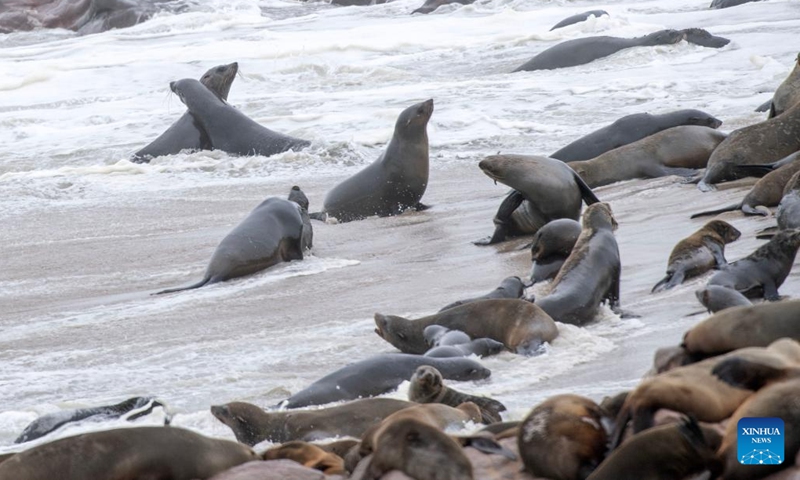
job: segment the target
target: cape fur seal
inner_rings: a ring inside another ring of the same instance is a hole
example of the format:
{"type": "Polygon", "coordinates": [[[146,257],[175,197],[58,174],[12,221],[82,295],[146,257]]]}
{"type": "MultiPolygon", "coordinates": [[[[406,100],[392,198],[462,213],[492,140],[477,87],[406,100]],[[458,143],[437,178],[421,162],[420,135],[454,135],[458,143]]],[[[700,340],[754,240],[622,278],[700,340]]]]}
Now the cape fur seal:
{"type": "Polygon", "coordinates": [[[569,166],[592,188],[606,185],[620,181],[641,178],[654,178],[671,175],[693,176],[697,169],[705,168],[712,153],[727,136],[723,133],[710,127],[698,126],[677,126],[654,134],[632,143],[604,153],[590,160],[568,162],[569,166]]]}
{"type": "Polygon", "coordinates": [[[581,210],[582,200],[590,205],[599,201],[586,183],[570,168],[560,161],[544,157],[520,155],[495,155],[484,158],[479,164],[479,168],[488,176],[496,182],[500,182],[514,189],[501,204],[494,219],[495,231],[492,236],[474,243],[478,245],[487,245],[500,242],[511,236],[533,234],[550,221],[562,218],[578,219],[581,210]]]}
{"type": "Polygon", "coordinates": [[[620,273],[621,269],[619,251],[614,235],[617,225],[608,203],[597,203],[588,207],[582,215],[583,229],[571,253],[550,285],[547,293],[536,299],[535,303],[555,321],[579,325],[589,322],[594,319],[601,303],[608,301],[611,308],[617,310],[620,302],[620,273]]]}
{"type": "Polygon", "coordinates": [[[490,376],[491,372],[474,360],[460,357],[446,358],[401,354],[381,354],[359,361],[341,368],[316,381],[306,388],[288,398],[283,406],[290,409],[314,405],[320,405],[343,400],[353,400],[358,398],[375,396],[395,390],[402,382],[408,380],[420,365],[428,365],[436,367],[448,379],[463,381],[484,379],[490,376]]]}
{"type": "Polygon", "coordinates": [[[789,181],[784,189],[782,198],[778,206],[776,213],[777,226],[773,227],[769,227],[758,232],[756,238],[761,239],[771,239],[778,231],[794,229],[800,229],[800,172],[797,172],[789,181]]]}
{"type": "Polygon", "coordinates": [[[610,124],[574,141],[551,155],[549,157],[567,162],[587,160],[597,157],[606,152],[637,141],[670,128],[683,125],[692,125],[709,127],[715,129],[722,125],[722,121],[702,111],[691,109],[684,109],[662,114],[637,113],[622,117],[610,124]]]}
{"type": "Polygon", "coordinates": [[[573,480],[586,478],[603,459],[606,451],[607,435],[601,423],[604,414],[594,401],[584,397],[566,394],[553,396],[535,407],[520,424],[517,440],[519,452],[526,470],[537,477],[543,477],[554,480],[573,480]]]}
{"type": "Polygon", "coordinates": [[[568,26],[577,23],[585,21],[591,16],[592,17],[598,18],[604,15],[609,16],[607,12],[603,10],[594,10],[585,12],[568,17],[559,22],[550,29],[550,31],[568,26]]]}
{"type": "Polygon", "coordinates": [[[0,478],[34,480],[110,480],[156,478],[168,478],[172,480],[190,480],[210,477],[240,464],[258,459],[256,453],[248,447],[232,441],[211,438],[177,427],[136,427],[86,433],[53,441],[16,454],[0,465],[0,478]]]}
{"type": "Polygon", "coordinates": [[[544,342],[549,342],[558,336],[558,331],[553,320],[539,307],[527,301],[515,299],[490,299],[466,304],[415,320],[411,320],[397,316],[375,313],[376,332],[379,336],[404,353],[423,354],[427,349],[424,336],[424,329],[430,325],[436,324],[465,332],[472,338],[489,338],[503,343],[510,351],[525,355],[535,354],[544,342]]]}
{"type": "Polygon", "coordinates": [[[427,351],[423,356],[440,358],[457,357],[463,357],[475,355],[481,358],[498,354],[506,349],[504,344],[489,338],[478,338],[480,339],[471,340],[467,342],[454,345],[449,345],[434,347],[427,351]]]}
{"type": "Polygon", "coordinates": [[[395,412],[413,406],[411,402],[386,398],[371,398],[346,403],[338,406],[320,409],[268,412],[255,405],[243,402],[233,402],[223,405],[210,407],[211,413],[224,424],[231,428],[238,441],[251,446],[266,440],[277,443],[281,443],[296,440],[310,441],[340,436],[361,437],[368,428],[379,423],[385,418],[395,412]]]}
{"type": "Polygon", "coordinates": [[[520,278],[515,276],[511,276],[504,279],[498,287],[490,292],[481,296],[463,300],[460,300],[449,304],[439,310],[441,312],[447,309],[464,304],[487,299],[506,298],[517,299],[523,297],[524,293],[525,287],[520,278]]]}
{"type": "Polygon", "coordinates": [[[571,219],[559,219],[549,222],[537,231],[533,238],[531,246],[531,257],[533,264],[531,271],[531,282],[536,283],[555,278],[571,252],[580,235],[582,228],[579,222],[571,219]]]}
{"type": "Polygon", "coordinates": [[[674,287],[691,278],[701,275],[714,268],[719,268],[727,265],[724,253],[725,245],[739,239],[741,235],[740,231],[725,221],[719,220],[712,220],[688,237],[683,239],[676,244],[669,256],[666,276],[655,285],[650,292],[656,292],[674,287]]]}
{"type": "Polygon", "coordinates": [[[288,136],[265,128],[217,96],[195,79],[184,79],[169,83],[171,90],[176,93],[209,137],[213,149],[221,150],[233,155],[247,156],[254,155],[270,156],[290,150],[299,150],[310,145],[308,141],[288,136]]]}
{"type": "MultiPolygon", "coordinates": [[[[202,280],[190,286],[173,288],[160,291],[155,294],[170,293],[199,288],[211,284],[255,273],[273,266],[279,263],[303,259],[304,251],[311,248],[310,222],[304,208],[294,201],[272,197],[265,200],[260,204],[220,242],[213,254],[202,280]]],[[[293,188],[288,198],[298,199],[299,195],[293,188]]]]}
{"type": "MultiPolygon", "coordinates": [[[[203,128],[191,113],[187,111],[174,123],[156,139],[132,155],[131,161],[135,163],[148,163],[152,158],[164,155],[176,154],[183,150],[212,150],[212,145],[210,139],[203,128]]],[[[201,77],[200,82],[219,98],[226,102],[232,84],[238,69],[238,62],[217,66],[209,70],[201,77]]]]}
{"type": "Polygon", "coordinates": [[[792,107],[800,102],[800,54],[796,57],[794,67],[787,78],[783,81],[776,91],[773,97],[768,118],[772,118],[780,115],[792,107]]]}
{"type": "Polygon", "coordinates": [[[393,136],[385,150],[377,160],[351,177],[337,185],[327,193],[324,202],[324,212],[340,221],[349,221],[361,219],[372,215],[385,216],[397,215],[409,208],[426,209],[420,202],[427,188],[429,173],[429,149],[427,131],[427,126],[434,109],[433,98],[423,102],[410,106],[401,113],[396,122],[393,136]]]}
{"type": "MultiPolygon", "coordinates": [[[[30,423],[16,439],[13,443],[17,444],[31,441],[44,436],[58,429],[66,424],[81,421],[101,421],[114,419],[124,416],[130,421],[148,414],[156,407],[164,407],[163,403],[151,397],[133,397],[115,405],[66,410],[42,416],[30,423]]],[[[168,424],[169,416],[166,417],[168,424]]]]}
{"type": "Polygon", "coordinates": [[[483,423],[490,424],[502,421],[500,413],[507,408],[501,403],[490,398],[470,395],[456,391],[444,385],[442,375],[436,368],[429,366],[419,366],[411,378],[408,394],[409,401],[420,403],[439,403],[454,407],[466,402],[472,402],[480,408],[483,423]]]}
{"type": "Polygon", "coordinates": [[[751,306],[752,302],[739,292],[733,289],[725,287],[713,285],[708,286],[695,292],[696,297],[701,304],[711,313],[715,313],[725,309],[740,306],[751,306]]]}
{"type": "Polygon", "coordinates": [[[708,285],[718,285],[734,289],[750,298],[757,298],[762,297],[770,301],[776,301],[780,299],[778,290],[791,271],[800,243],[800,230],[794,229],[779,232],[770,240],[748,256],[730,264],[716,274],[708,281],[708,285]]]}

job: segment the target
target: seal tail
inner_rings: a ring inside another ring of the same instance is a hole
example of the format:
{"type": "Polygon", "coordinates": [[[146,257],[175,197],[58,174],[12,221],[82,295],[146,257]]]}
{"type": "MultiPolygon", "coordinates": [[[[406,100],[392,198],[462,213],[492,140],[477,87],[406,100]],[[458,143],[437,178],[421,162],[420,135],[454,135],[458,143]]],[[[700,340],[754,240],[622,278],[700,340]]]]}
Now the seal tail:
{"type": "Polygon", "coordinates": [[[207,277],[192,285],[185,287],[178,287],[164,290],[157,292],[151,295],[158,295],[177,292],[188,290],[196,289],[204,286],[211,281],[211,277],[207,277]]]}
{"type": "Polygon", "coordinates": [[[742,204],[738,202],[738,204],[731,205],[720,209],[707,211],[702,212],[694,214],[689,217],[692,219],[705,216],[717,215],[721,213],[733,211],[740,209],[742,204]]]}

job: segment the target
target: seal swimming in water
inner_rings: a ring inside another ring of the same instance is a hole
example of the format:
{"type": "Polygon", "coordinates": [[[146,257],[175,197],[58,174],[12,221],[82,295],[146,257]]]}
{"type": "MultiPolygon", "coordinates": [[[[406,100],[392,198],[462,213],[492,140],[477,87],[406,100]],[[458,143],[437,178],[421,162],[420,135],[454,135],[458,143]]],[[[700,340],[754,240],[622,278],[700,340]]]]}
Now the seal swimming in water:
{"type": "Polygon", "coordinates": [[[583,229],[572,251],[544,296],[537,298],[535,303],[555,321],[579,325],[589,322],[596,316],[600,304],[607,300],[612,309],[618,310],[620,299],[619,287],[621,266],[618,246],[613,232],[618,227],[608,203],[596,203],[586,208],[582,218],[583,229]]]}
{"type": "MultiPolygon", "coordinates": [[[[127,415],[126,419],[130,421],[148,414],[156,407],[164,407],[164,404],[150,397],[133,397],[115,405],[67,410],[62,411],[42,416],[31,422],[15,440],[15,444],[28,442],[44,436],[67,424],[86,420],[91,421],[101,421],[114,419],[127,415]]],[[[167,424],[170,417],[167,415],[167,424]]]]}
{"type": "Polygon", "coordinates": [[[491,372],[474,360],[463,358],[440,358],[416,355],[398,354],[381,354],[359,361],[339,369],[316,381],[306,388],[288,398],[283,406],[290,409],[314,405],[320,405],[343,400],[351,400],[363,397],[375,396],[395,390],[402,382],[408,380],[420,365],[431,365],[440,370],[446,378],[460,381],[484,379],[490,376],[491,372]]]}
{"type": "Polygon", "coordinates": [[[515,276],[505,278],[497,288],[486,294],[481,296],[463,300],[460,300],[449,304],[439,310],[441,312],[453,307],[481,300],[500,298],[509,298],[516,299],[521,298],[524,294],[525,287],[520,278],[515,276]]]}
{"type": "Polygon", "coordinates": [[[193,116],[207,134],[213,149],[225,151],[230,154],[244,156],[255,155],[270,156],[290,150],[299,150],[310,145],[308,141],[288,136],[265,128],[217,96],[195,79],[184,79],[170,82],[170,89],[177,94],[193,116]]]}
{"type": "Polygon", "coordinates": [[[501,342],[511,351],[525,355],[532,355],[537,353],[544,342],[550,342],[559,335],[554,321],[538,306],[524,300],[512,299],[490,299],[466,304],[415,320],[411,320],[398,316],[375,314],[376,334],[404,353],[423,354],[428,350],[424,335],[425,327],[435,324],[463,331],[473,338],[489,338],[501,342]]]}
{"type": "Polygon", "coordinates": [[[514,189],[502,202],[494,219],[495,230],[492,236],[473,242],[477,245],[489,245],[503,241],[509,236],[533,234],[550,221],[562,218],[577,220],[581,212],[582,199],[588,206],[599,201],[592,191],[575,171],[562,162],[545,157],[518,155],[496,155],[487,157],[479,163],[479,168],[494,181],[498,181],[514,189]]]}
{"type": "Polygon", "coordinates": [[[377,160],[351,177],[340,183],[327,193],[324,202],[324,212],[340,221],[349,221],[361,219],[372,215],[387,216],[397,215],[409,208],[423,210],[428,207],[420,203],[427,187],[429,174],[429,151],[427,125],[434,108],[433,99],[407,107],[399,116],[395,125],[394,133],[386,149],[377,160]]]}
{"type": "MultiPolygon", "coordinates": [[[[258,206],[220,242],[213,254],[202,280],[190,286],[173,288],[160,291],[155,294],[170,293],[199,288],[211,284],[255,273],[273,266],[281,262],[303,259],[304,251],[311,247],[310,222],[303,215],[305,210],[296,202],[272,197],[265,200],[258,206]]],[[[298,192],[293,189],[290,194],[290,198],[299,198],[298,192]]]]}
{"type": "Polygon", "coordinates": [[[604,15],[609,16],[607,12],[603,10],[593,10],[570,16],[564,19],[559,22],[550,29],[550,31],[568,26],[577,23],[585,21],[590,17],[598,18],[604,15]]]}
{"type": "Polygon", "coordinates": [[[223,405],[210,407],[211,413],[221,422],[230,427],[239,442],[252,446],[266,440],[277,443],[299,440],[309,441],[342,436],[360,437],[371,427],[378,424],[385,418],[395,412],[413,406],[413,403],[401,400],[385,398],[370,398],[350,402],[337,406],[321,409],[268,412],[255,405],[244,402],[233,402],[223,405]]]}
{"type": "Polygon", "coordinates": [[[707,223],[701,228],[688,237],[683,239],[676,244],[669,256],[666,276],[655,285],[650,292],[656,292],[675,287],[688,279],[701,275],[714,268],[719,268],[727,264],[724,253],[725,245],[735,241],[740,238],[741,232],[727,222],[720,220],[714,220],[707,223]]]}
{"type": "Polygon", "coordinates": [[[708,312],[713,313],[729,308],[740,306],[751,306],[752,302],[736,290],[726,287],[711,285],[695,292],[696,297],[701,304],[706,308],[708,312]]]}
{"type": "Polygon", "coordinates": [[[506,407],[500,402],[487,397],[474,396],[456,391],[444,385],[442,374],[433,366],[419,366],[411,378],[408,393],[408,401],[419,403],[440,403],[454,407],[466,402],[471,402],[477,405],[480,409],[483,422],[487,424],[501,422],[500,412],[506,411],[506,407]]]}
{"type": "Polygon", "coordinates": [[[568,165],[592,188],[606,185],[620,181],[638,178],[655,178],[670,175],[693,176],[697,169],[705,168],[712,153],[726,137],[724,133],[708,127],[696,126],[676,126],[662,131],[632,143],[607,152],[591,160],[569,162],[568,165]]]}
{"type": "Polygon", "coordinates": [[[708,281],[708,285],[717,285],[735,289],[749,298],[757,298],[762,297],[769,301],[776,301],[780,299],[778,290],[791,271],[800,243],[800,230],[796,229],[778,232],[774,237],[751,254],[730,264],[725,268],[717,273],[708,281]]]}
{"type": "Polygon", "coordinates": [[[576,140],[554,153],[549,157],[567,162],[587,160],[597,157],[606,152],[637,141],[666,129],[683,125],[691,125],[704,126],[715,129],[722,125],[722,121],[700,110],[684,109],[662,114],[637,113],[621,117],[612,123],[576,140]]]}
{"type": "MultiPolygon", "coordinates": [[[[150,159],[163,155],[176,154],[183,150],[212,150],[212,144],[205,131],[192,114],[187,111],[174,123],[156,139],[132,155],[131,161],[135,163],[149,163],[150,159]]],[[[238,69],[238,62],[217,66],[209,70],[201,77],[200,82],[221,99],[226,101],[232,84],[238,69]]]]}
{"type": "Polygon", "coordinates": [[[641,37],[631,38],[622,38],[607,36],[599,36],[575,39],[566,41],[545,50],[535,56],[530,60],[514,70],[512,72],[543,70],[548,70],[582,65],[613,54],[621,50],[634,47],[665,45],[679,43],[684,37],[683,33],[677,30],[661,30],[641,37]]]}
{"type": "Polygon", "coordinates": [[[163,478],[182,480],[204,479],[238,465],[258,459],[256,453],[249,447],[232,441],[206,437],[192,431],[172,426],[168,427],[138,427],[92,432],[53,441],[16,454],[8,460],[0,464],[0,478],[7,479],[44,480],[105,480],[163,478]]]}
{"type": "Polygon", "coordinates": [[[555,278],[566,260],[569,256],[582,230],[580,223],[571,219],[558,219],[549,222],[537,231],[533,238],[531,246],[531,257],[533,265],[531,271],[531,283],[536,283],[555,278]]]}

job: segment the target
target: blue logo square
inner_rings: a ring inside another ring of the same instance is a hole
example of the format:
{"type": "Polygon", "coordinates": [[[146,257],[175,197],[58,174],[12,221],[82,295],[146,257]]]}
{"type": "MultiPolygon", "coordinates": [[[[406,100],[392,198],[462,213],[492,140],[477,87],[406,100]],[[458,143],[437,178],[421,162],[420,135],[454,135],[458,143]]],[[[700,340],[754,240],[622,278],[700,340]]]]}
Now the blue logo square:
{"type": "Polygon", "coordinates": [[[745,465],[773,465],[782,464],[784,460],[784,422],[781,418],[764,417],[766,418],[749,417],[740,419],[737,425],[737,450],[739,462],[745,465]]]}

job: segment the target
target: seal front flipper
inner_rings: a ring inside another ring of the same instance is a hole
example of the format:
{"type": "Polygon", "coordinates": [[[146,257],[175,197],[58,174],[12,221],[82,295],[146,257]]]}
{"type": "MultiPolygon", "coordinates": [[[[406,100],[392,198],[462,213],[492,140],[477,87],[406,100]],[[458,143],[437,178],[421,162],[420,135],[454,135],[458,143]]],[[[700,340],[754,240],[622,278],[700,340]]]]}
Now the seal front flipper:
{"type": "Polygon", "coordinates": [[[774,163],[770,164],[737,165],[734,167],[735,172],[743,176],[757,177],[760,178],[766,175],[775,170],[775,164],[774,163]]]}
{"type": "Polygon", "coordinates": [[[509,449],[503,446],[493,439],[482,436],[472,436],[468,437],[456,437],[455,439],[464,447],[470,446],[483,453],[490,454],[496,454],[501,455],[513,461],[517,461],[517,456],[509,449]]]}
{"type": "Polygon", "coordinates": [[[511,216],[516,209],[520,206],[525,199],[521,193],[513,189],[502,202],[494,219],[495,226],[496,226],[494,234],[490,237],[473,242],[476,245],[483,246],[498,243],[505,241],[509,233],[511,225],[511,216]]]}
{"type": "Polygon", "coordinates": [[[716,215],[722,213],[739,210],[742,206],[741,201],[740,203],[721,208],[721,209],[706,211],[694,214],[689,217],[692,219],[707,216],[716,215]]]}
{"type": "Polygon", "coordinates": [[[207,277],[192,285],[185,287],[179,287],[167,289],[151,294],[152,295],[158,295],[177,292],[188,290],[195,289],[205,286],[207,284],[211,283],[211,277],[207,277]]]}

